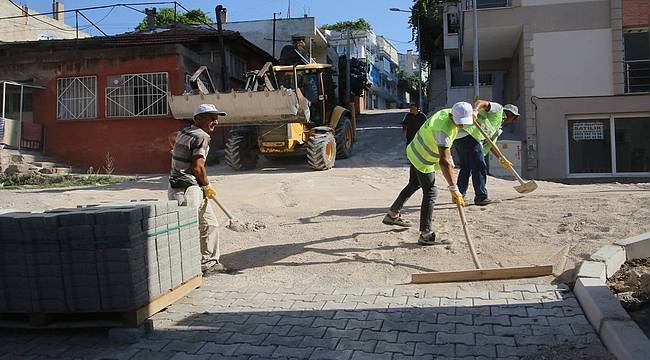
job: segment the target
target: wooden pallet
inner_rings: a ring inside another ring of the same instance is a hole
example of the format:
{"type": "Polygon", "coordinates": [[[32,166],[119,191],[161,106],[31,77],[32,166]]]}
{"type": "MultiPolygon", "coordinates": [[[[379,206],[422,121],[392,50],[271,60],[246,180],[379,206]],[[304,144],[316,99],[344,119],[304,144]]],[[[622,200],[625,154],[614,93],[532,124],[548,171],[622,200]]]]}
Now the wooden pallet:
{"type": "Polygon", "coordinates": [[[59,328],[95,328],[118,327],[138,327],[147,319],[163,309],[173,304],[202,285],[202,275],[199,274],[158,297],[140,308],[135,310],[108,312],[78,313],[63,313],[59,314],[43,313],[12,313],[0,314],[0,328],[21,328],[36,329],[59,328]]]}

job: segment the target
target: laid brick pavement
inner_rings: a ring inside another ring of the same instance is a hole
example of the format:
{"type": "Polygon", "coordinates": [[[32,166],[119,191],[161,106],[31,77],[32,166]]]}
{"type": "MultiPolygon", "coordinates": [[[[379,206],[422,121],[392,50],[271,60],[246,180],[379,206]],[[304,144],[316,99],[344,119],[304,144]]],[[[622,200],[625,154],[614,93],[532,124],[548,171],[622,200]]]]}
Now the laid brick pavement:
{"type": "Polygon", "coordinates": [[[122,344],[109,341],[104,330],[0,331],[0,359],[291,359],[505,359],[517,359],[536,352],[549,345],[601,343],[571,292],[564,288],[544,285],[505,285],[503,291],[437,291],[407,286],[395,288],[247,288],[227,287],[208,277],[202,287],[169,308],[153,317],[155,331],[139,339],[133,344],[122,344]]]}

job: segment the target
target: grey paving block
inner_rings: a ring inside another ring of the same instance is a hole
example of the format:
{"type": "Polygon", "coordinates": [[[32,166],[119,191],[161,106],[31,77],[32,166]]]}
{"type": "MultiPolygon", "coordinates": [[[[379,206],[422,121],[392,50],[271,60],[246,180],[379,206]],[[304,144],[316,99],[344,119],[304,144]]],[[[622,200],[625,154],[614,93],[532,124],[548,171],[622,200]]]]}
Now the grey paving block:
{"type": "Polygon", "coordinates": [[[337,345],[340,340],[339,338],[317,338],[310,336],[305,336],[301,341],[297,347],[304,348],[308,348],[308,347],[325,349],[332,350],[336,349],[337,345]]]}
{"type": "Polygon", "coordinates": [[[70,251],[71,250],[94,250],[95,248],[94,230],[92,225],[77,225],[71,226],[60,227],[58,230],[58,235],[62,250],[70,251]]]}
{"type": "Polygon", "coordinates": [[[140,222],[143,218],[142,209],[132,206],[114,207],[110,206],[96,208],[95,219],[95,224],[132,224],[140,222]]]}
{"type": "Polygon", "coordinates": [[[373,340],[366,340],[364,341],[354,340],[346,338],[342,338],[339,342],[336,348],[338,350],[353,350],[361,351],[369,353],[374,352],[375,348],[377,345],[377,341],[373,340]]]}
{"type": "Polygon", "coordinates": [[[308,360],[347,360],[351,358],[353,351],[351,350],[334,350],[322,349],[318,348],[314,350],[308,360]]]}
{"type": "Polygon", "coordinates": [[[60,226],[66,227],[70,226],[91,225],[95,225],[95,220],[96,210],[89,210],[83,211],[75,210],[73,211],[68,211],[60,213],[58,216],[60,226]]]}

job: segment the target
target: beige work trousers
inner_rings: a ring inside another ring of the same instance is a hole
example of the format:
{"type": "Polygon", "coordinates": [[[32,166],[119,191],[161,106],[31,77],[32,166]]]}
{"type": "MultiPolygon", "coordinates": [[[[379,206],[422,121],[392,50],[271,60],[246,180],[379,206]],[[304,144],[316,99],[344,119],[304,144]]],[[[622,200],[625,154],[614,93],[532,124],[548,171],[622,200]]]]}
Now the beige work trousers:
{"type": "Polygon", "coordinates": [[[201,266],[203,271],[219,263],[220,251],[219,241],[218,222],[216,215],[212,207],[209,203],[211,200],[203,197],[203,193],[200,187],[195,185],[185,189],[174,188],[168,187],[168,198],[171,200],[177,200],[180,206],[189,206],[197,208],[199,225],[201,256],[201,266]]]}

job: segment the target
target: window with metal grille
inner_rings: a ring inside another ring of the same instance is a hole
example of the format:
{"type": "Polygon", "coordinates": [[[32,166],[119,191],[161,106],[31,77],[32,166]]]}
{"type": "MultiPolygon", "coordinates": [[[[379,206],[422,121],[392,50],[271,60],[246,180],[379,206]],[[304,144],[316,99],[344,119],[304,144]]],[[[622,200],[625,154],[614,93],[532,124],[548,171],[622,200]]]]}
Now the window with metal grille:
{"type": "Polygon", "coordinates": [[[62,78],[57,79],[57,119],[62,120],[93,118],[97,117],[97,77],[93,76],[82,77],[62,78]]]}
{"type": "Polygon", "coordinates": [[[168,73],[158,73],[126,74],[121,76],[113,82],[120,86],[106,87],[106,117],[126,117],[153,116],[168,115],[168,110],[167,101],[168,77],[168,73]]]}

